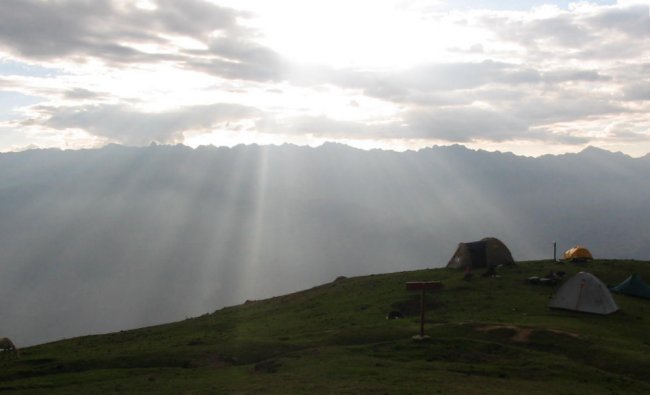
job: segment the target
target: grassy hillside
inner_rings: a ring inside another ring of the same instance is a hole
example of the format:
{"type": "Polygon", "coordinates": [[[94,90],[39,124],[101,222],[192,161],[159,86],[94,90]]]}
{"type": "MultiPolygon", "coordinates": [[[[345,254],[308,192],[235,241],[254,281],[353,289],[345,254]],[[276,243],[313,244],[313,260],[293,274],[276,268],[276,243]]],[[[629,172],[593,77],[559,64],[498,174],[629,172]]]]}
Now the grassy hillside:
{"type": "Polygon", "coordinates": [[[587,269],[609,284],[616,284],[635,271],[650,281],[650,263],[635,261],[598,261],[582,266],[558,264],[546,261],[522,263],[499,270],[500,277],[463,280],[461,272],[447,268],[342,279],[302,292],[227,308],[177,323],[103,335],[76,338],[22,349],[19,360],[0,360],[0,393],[127,393],[198,394],[209,393],[262,393],[485,394],[571,394],[650,393],[650,301],[614,294],[621,311],[609,317],[551,310],[546,307],[555,287],[525,284],[524,279],[533,275],[542,276],[552,270],[564,270],[569,275],[587,269]],[[426,333],[432,337],[428,342],[416,342],[410,338],[419,331],[419,293],[405,291],[405,281],[440,280],[445,289],[428,296],[426,333]],[[400,309],[407,316],[400,320],[386,320],[387,312],[400,309]]]}

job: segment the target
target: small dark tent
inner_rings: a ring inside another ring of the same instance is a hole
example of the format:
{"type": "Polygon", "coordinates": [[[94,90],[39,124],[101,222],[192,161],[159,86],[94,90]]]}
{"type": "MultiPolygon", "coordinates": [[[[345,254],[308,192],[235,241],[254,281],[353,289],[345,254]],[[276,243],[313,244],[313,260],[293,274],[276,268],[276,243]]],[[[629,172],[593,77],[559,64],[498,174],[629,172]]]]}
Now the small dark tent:
{"type": "Polygon", "coordinates": [[[609,289],[612,291],[623,294],[645,298],[650,300],[650,287],[638,274],[633,274],[625,280],[619,284],[609,289]]]}
{"type": "Polygon", "coordinates": [[[510,251],[504,243],[497,239],[492,237],[488,237],[478,241],[472,242],[460,243],[450,260],[447,267],[452,268],[479,268],[486,267],[491,268],[503,264],[515,264],[510,251]]]}

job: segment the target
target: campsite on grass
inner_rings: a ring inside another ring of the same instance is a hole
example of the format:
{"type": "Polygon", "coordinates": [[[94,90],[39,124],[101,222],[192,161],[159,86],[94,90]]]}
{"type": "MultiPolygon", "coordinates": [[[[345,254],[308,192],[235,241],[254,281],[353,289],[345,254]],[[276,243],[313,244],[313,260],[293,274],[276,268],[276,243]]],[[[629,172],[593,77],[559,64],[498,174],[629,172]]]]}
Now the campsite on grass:
{"type": "Polygon", "coordinates": [[[0,0],[0,395],[276,395],[650,395],[650,0],[384,0],[380,1],[148,0],[0,0]]]}
{"type": "Polygon", "coordinates": [[[22,349],[18,359],[0,361],[0,391],[7,393],[53,394],[158,393],[242,393],[295,394],[336,393],[374,394],[378,393],[441,394],[607,394],[611,393],[650,394],[650,340],[650,300],[613,292],[610,299],[603,297],[604,285],[621,284],[633,273],[650,279],[650,262],[623,260],[596,260],[580,265],[549,260],[523,262],[497,267],[498,276],[464,278],[464,269],[442,268],[344,278],[296,293],[225,308],[209,314],[174,323],[102,335],[79,337],[22,349]],[[444,287],[425,296],[427,342],[412,340],[420,325],[420,293],[406,290],[404,283],[439,281],[444,287]],[[526,278],[562,271],[567,275],[555,286],[543,286],[527,283],[526,278]],[[600,311],[584,312],[554,304],[562,302],[592,308],[601,298],[606,309],[618,306],[616,313],[601,316],[600,311]],[[388,312],[399,312],[399,316],[387,319],[388,312]]]}

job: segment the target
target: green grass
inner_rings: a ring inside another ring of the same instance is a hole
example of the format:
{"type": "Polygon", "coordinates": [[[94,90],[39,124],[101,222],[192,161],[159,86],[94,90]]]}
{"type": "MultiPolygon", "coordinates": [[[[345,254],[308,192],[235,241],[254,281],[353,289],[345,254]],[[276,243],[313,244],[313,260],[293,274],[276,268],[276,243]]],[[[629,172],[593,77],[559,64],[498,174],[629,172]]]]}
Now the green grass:
{"type": "Polygon", "coordinates": [[[569,276],[581,270],[590,271],[609,284],[616,284],[635,272],[650,281],[650,262],[620,261],[596,261],[583,266],[559,264],[548,261],[525,262],[499,270],[500,277],[463,280],[460,270],[434,269],[344,279],[301,292],[228,308],[176,323],[104,335],[82,337],[25,348],[19,360],[0,360],[0,392],[37,394],[148,393],[171,394],[250,394],[255,393],[410,394],[573,394],[650,393],[650,301],[614,294],[621,311],[608,317],[547,309],[554,287],[525,284],[524,278],[563,269],[569,276]],[[410,338],[419,332],[419,293],[405,291],[405,281],[440,280],[445,288],[427,296],[426,332],[432,339],[417,343],[410,338]],[[385,320],[386,313],[397,308],[407,315],[402,320],[385,320]]]}

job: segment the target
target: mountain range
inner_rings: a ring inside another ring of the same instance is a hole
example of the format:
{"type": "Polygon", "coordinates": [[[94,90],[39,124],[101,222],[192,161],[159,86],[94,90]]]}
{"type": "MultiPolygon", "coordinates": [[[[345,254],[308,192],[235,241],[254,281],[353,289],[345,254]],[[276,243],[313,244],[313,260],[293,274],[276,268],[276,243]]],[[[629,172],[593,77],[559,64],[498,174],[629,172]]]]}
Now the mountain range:
{"type": "Polygon", "coordinates": [[[232,148],[171,146],[129,147],[111,145],[101,149],[72,151],[40,150],[0,154],[0,297],[4,302],[0,315],[0,334],[25,345],[67,337],[139,327],[199,315],[227,305],[300,290],[340,277],[444,266],[459,242],[497,236],[511,249],[515,260],[552,259],[554,241],[560,252],[576,244],[586,245],[597,258],[650,259],[650,155],[635,158],[590,147],[579,153],[534,158],[505,153],[470,150],[461,146],[435,147],[418,151],[364,151],[337,144],[326,144],[316,148],[293,146],[237,146],[232,148]]]}

